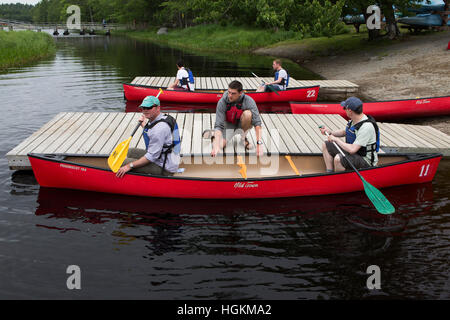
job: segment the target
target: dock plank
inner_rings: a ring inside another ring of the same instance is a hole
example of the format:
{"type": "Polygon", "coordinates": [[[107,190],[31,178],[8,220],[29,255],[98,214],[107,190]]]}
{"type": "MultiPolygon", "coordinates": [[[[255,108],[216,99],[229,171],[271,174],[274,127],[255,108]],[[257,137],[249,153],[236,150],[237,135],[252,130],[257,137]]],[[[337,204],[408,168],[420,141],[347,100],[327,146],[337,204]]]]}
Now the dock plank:
{"type": "MultiPolygon", "coordinates": [[[[99,112],[95,113],[71,112],[59,113],[52,119],[6,154],[10,169],[31,169],[26,153],[33,152],[81,154],[92,154],[107,155],[115,148],[117,144],[129,138],[138,121],[141,114],[137,113],[117,113],[99,112]]],[[[318,125],[323,124],[333,130],[344,128],[347,121],[338,115],[303,115],[281,114],[261,114],[262,122],[262,147],[265,154],[272,153],[302,154],[321,153],[321,147],[326,138],[320,132],[318,125]]],[[[382,134],[382,147],[384,152],[394,153],[427,153],[438,152],[450,157],[450,136],[428,126],[388,123],[379,123],[382,134]]],[[[203,140],[201,135],[204,129],[212,129],[215,124],[215,113],[169,113],[176,118],[180,131],[181,141],[181,154],[188,157],[195,154],[194,161],[203,158],[213,162],[223,163],[223,159],[209,157],[211,146],[210,140],[203,140]]],[[[240,144],[238,135],[225,149],[226,163],[233,163],[235,154],[244,154],[244,146],[240,144]]],[[[130,142],[130,147],[145,148],[142,136],[142,129],[140,127],[130,142]]],[[[247,138],[256,147],[256,134],[254,128],[249,131],[247,138]]],[[[255,155],[256,148],[249,150],[248,155],[255,155]]],[[[249,157],[247,161],[256,161],[256,157],[249,157]]]]}
{"type": "Polygon", "coordinates": [[[55,133],[60,132],[66,122],[70,120],[72,117],[76,116],[74,112],[70,112],[65,114],[60,118],[49,128],[43,132],[31,142],[23,148],[18,152],[16,152],[16,155],[25,155],[30,152],[34,152],[42,143],[46,143],[46,141],[55,139],[54,136],[55,133]]]}
{"type": "Polygon", "coordinates": [[[94,119],[97,118],[90,113],[81,113],[81,116],[72,123],[74,124],[67,126],[68,123],[66,121],[66,127],[64,132],[53,142],[47,141],[45,142],[51,142],[46,145],[40,144],[41,150],[36,150],[36,152],[43,153],[64,153],[66,148],[65,145],[73,143],[82,132],[83,126],[86,127],[86,123],[90,124],[90,119],[94,119]]]}
{"type": "Polygon", "coordinates": [[[287,129],[285,128],[277,114],[268,114],[274,126],[274,128],[278,129],[281,138],[287,148],[287,152],[285,153],[299,153],[301,152],[296,143],[291,136],[291,135],[287,129]]]}
{"type": "Polygon", "coordinates": [[[9,156],[17,155],[21,150],[28,148],[26,147],[35,140],[47,130],[53,126],[57,124],[60,119],[65,116],[66,113],[62,112],[60,113],[59,113],[48,122],[45,124],[39,129],[33,133],[18,145],[11,150],[6,154],[7,158],[9,156]]]}
{"type": "Polygon", "coordinates": [[[181,143],[181,155],[190,155],[191,153],[191,145],[192,137],[191,135],[193,127],[193,123],[194,117],[192,113],[188,113],[187,115],[186,113],[185,119],[184,130],[183,139],[181,143]]]}

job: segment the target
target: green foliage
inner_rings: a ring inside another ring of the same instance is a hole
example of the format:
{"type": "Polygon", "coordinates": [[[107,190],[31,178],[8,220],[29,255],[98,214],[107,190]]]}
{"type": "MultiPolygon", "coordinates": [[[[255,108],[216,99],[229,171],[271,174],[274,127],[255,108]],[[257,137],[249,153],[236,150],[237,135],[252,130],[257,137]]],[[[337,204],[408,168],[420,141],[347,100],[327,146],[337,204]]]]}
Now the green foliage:
{"type": "Polygon", "coordinates": [[[32,12],[33,6],[31,5],[26,5],[18,3],[14,4],[0,4],[0,18],[11,20],[17,20],[21,21],[30,22],[32,21],[32,12]]]}
{"type": "Polygon", "coordinates": [[[7,32],[0,29],[0,70],[9,67],[22,64],[26,62],[37,60],[48,55],[53,54],[56,50],[56,46],[53,39],[49,34],[42,32],[41,33],[30,31],[11,31],[7,32]]]}
{"type": "Polygon", "coordinates": [[[330,37],[333,35],[339,34],[347,32],[345,26],[339,19],[342,13],[342,9],[344,5],[344,0],[339,0],[334,4],[327,0],[325,0],[322,5],[318,0],[306,0],[303,4],[299,4],[297,8],[296,22],[292,27],[300,32],[303,37],[316,37],[325,36],[330,37]]]}

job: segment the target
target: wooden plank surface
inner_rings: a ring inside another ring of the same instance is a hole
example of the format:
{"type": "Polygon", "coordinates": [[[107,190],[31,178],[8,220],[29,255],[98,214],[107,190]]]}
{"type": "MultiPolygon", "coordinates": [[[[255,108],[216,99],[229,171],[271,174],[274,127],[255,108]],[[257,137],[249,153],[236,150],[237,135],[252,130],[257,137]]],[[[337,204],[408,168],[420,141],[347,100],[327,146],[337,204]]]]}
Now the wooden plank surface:
{"type": "MultiPolygon", "coordinates": [[[[116,145],[130,136],[141,114],[137,113],[114,113],[100,112],[94,113],[69,112],[58,114],[29,137],[6,154],[12,168],[12,163],[23,163],[27,162],[26,154],[30,152],[43,153],[99,154],[104,155],[110,153],[116,145]]],[[[322,142],[327,139],[320,132],[318,125],[323,124],[333,130],[345,129],[346,120],[338,115],[260,114],[263,122],[262,131],[263,153],[321,153],[322,142]]],[[[450,156],[450,136],[428,126],[388,123],[380,123],[382,147],[389,152],[440,152],[450,156]]],[[[215,113],[170,113],[176,118],[180,131],[181,141],[181,154],[187,156],[194,154],[210,159],[211,146],[210,139],[202,140],[202,132],[206,129],[213,129],[215,124],[215,113]]],[[[233,155],[237,153],[244,153],[244,145],[239,143],[240,135],[231,140],[225,150],[227,163],[233,159],[233,155]]],[[[131,142],[130,147],[144,148],[144,141],[142,137],[142,128],[139,128],[131,142]]],[[[252,145],[256,147],[256,135],[253,127],[247,136],[252,145]]],[[[254,155],[256,150],[254,148],[248,153],[254,155]]]]}

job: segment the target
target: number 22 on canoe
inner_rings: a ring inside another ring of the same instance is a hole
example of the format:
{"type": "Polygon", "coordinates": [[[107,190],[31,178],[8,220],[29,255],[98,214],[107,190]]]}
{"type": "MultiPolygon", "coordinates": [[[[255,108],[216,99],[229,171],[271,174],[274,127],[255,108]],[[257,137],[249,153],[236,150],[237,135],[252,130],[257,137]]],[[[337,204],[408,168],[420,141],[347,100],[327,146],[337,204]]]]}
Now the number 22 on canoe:
{"type": "MultiPolygon", "coordinates": [[[[346,156],[338,145],[333,140],[333,143],[338,150],[341,154],[346,159],[353,169],[359,176],[363,184],[364,190],[367,196],[379,213],[384,214],[391,214],[395,212],[395,208],[393,206],[380,191],[366,181],[352,163],[346,156]]],[[[328,132],[325,132],[327,136],[329,136],[328,132]]],[[[323,128],[322,124],[319,128],[323,128]]]]}
{"type": "MultiPolygon", "coordinates": [[[[108,165],[113,172],[115,173],[119,170],[123,163],[127,155],[130,143],[135,133],[141,124],[140,121],[136,126],[131,135],[128,139],[122,142],[116,147],[108,158],[108,165]]],[[[158,98],[159,96],[163,91],[160,87],[158,95],[155,97],[158,98]]]]}

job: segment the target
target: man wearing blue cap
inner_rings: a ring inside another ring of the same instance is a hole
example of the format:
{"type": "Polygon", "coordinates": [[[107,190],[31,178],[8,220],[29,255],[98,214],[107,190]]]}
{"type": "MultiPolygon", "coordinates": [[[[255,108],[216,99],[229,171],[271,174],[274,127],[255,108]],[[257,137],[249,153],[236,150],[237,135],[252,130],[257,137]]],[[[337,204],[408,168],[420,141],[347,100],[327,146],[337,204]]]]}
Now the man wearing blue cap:
{"type": "Polygon", "coordinates": [[[333,131],[325,127],[320,128],[322,134],[329,133],[328,140],[323,143],[322,150],[327,172],[339,172],[352,169],[351,165],[347,162],[350,161],[358,169],[377,165],[378,161],[377,151],[379,151],[380,135],[378,127],[374,118],[363,113],[363,104],[361,100],[355,97],[351,97],[340,103],[344,109],[348,118],[350,119],[345,129],[341,130],[333,131]],[[333,143],[334,141],[343,151],[347,155],[344,159],[333,143]],[[345,142],[337,137],[346,137],[345,142]]]}
{"type": "Polygon", "coordinates": [[[176,152],[172,152],[174,145],[173,132],[176,122],[170,115],[164,115],[160,113],[160,103],[159,99],[153,96],[147,96],[139,107],[142,109],[142,114],[139,120],[144,129],[143,136],[146,145],[146,149],[130,148],[123,166],[117,171],[116,176],[120,178],[126,173],[131,170],[135,172],[167,176],[172,175],[177,172],[180,160],[179,156],[176,152]]]}

